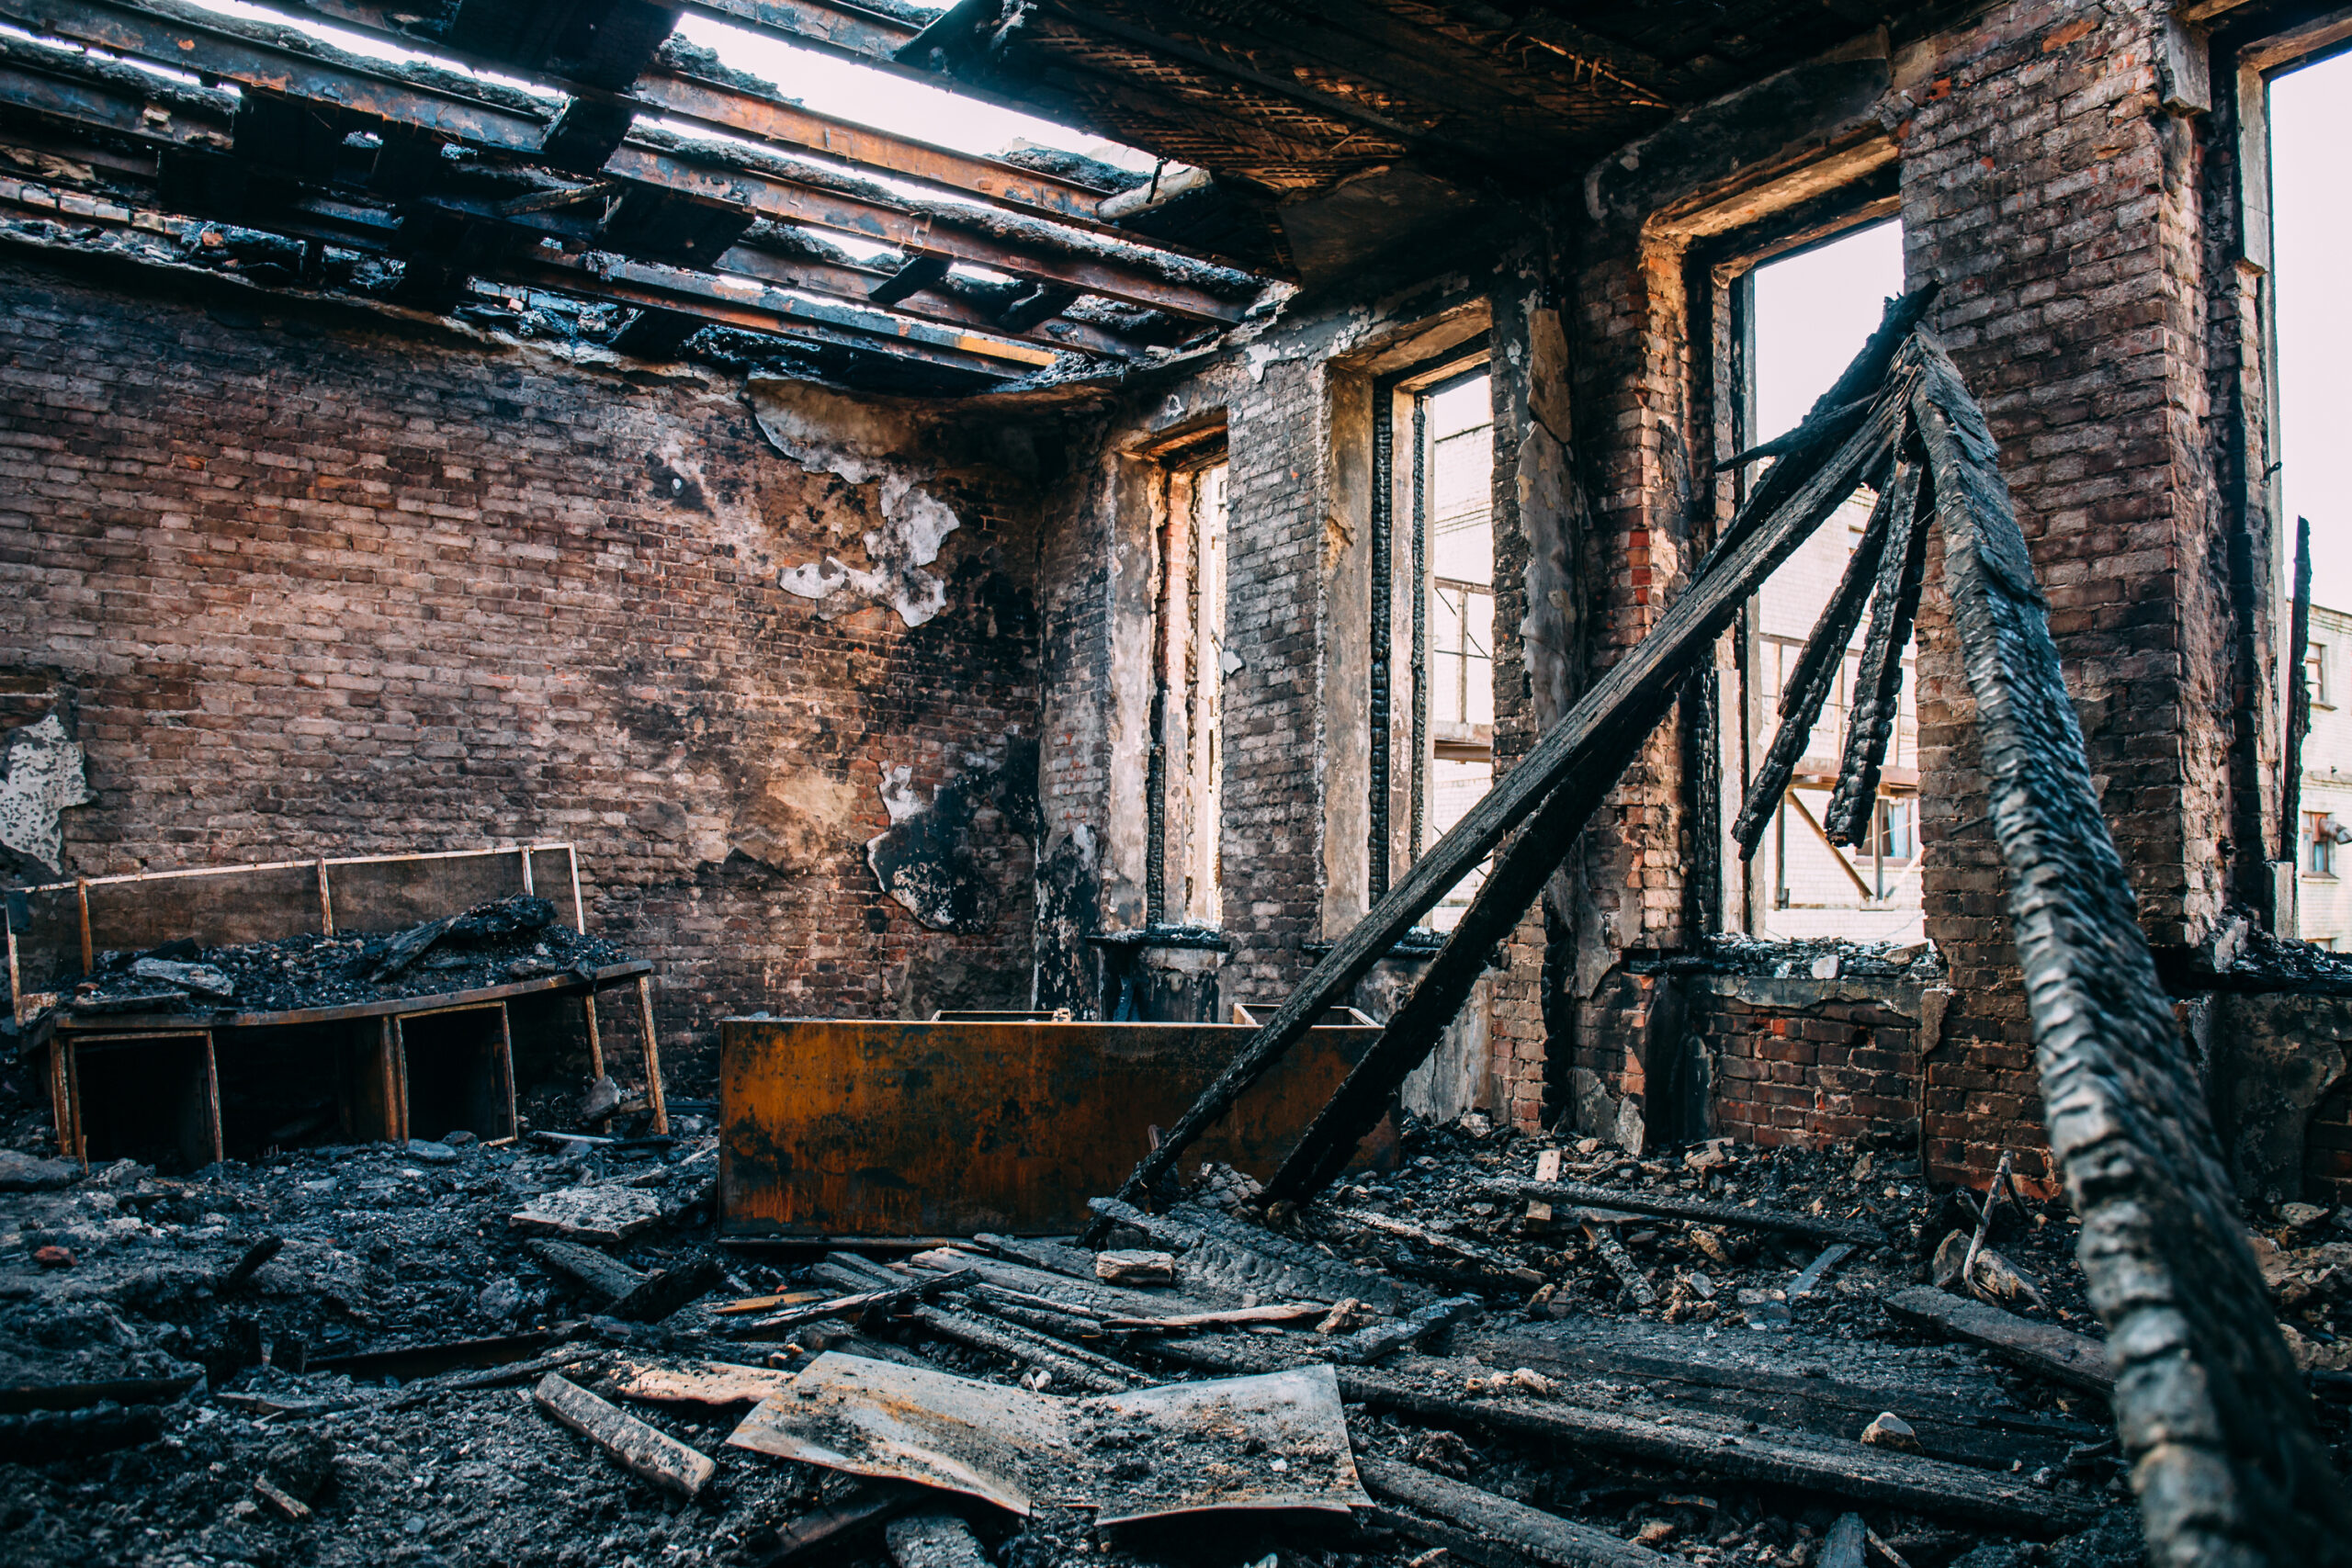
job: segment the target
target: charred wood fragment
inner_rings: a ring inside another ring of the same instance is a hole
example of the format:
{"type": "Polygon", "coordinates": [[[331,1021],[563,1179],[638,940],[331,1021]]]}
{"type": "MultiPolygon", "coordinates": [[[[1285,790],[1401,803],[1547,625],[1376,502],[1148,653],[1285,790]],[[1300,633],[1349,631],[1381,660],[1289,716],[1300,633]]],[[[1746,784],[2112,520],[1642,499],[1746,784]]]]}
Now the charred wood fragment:
{"type": "Polygon", "coordinates": [[[1917,521],[1919,506],[1932,500],[1921,493],[1919,468],[1906,460],[1899,461],[1894,483],[1886,547],[1880,560],[1870,627],[1849,713],[1844,756],[1824,827],[1833,846],[1855,844],[1869,832],[1885,754],[1894,727],[1903,677],[1902,654],[1910,638],[1924,582],[1926,531],[1917,521]]]}

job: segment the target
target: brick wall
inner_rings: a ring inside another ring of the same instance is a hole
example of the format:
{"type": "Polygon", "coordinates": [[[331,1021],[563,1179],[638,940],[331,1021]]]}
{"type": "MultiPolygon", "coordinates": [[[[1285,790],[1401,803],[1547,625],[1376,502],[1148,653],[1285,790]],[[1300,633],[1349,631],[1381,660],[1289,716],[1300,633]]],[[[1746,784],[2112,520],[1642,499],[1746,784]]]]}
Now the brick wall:
{"type": "MultiPolygon", "coordinates": [[[[2197,126],[2157,103],[2158,6],[2130,3],[2095,9],[2027,0],[1897,51],[1897,82],[1879,118],[1896,146],[1909,281],[1944,284],[1934,321],[1985,408],[2041,576],[2105,807],[2154,943],[2195,944],[2262,852],[2232,842],[2233,817],[2260,812],[2231,781],[2230,734],[2233,693],[2232,588],[2223,509],[2216,504],[2208,381],[2204,166],[2197,126]]],[[[2029,1176],[2042,1176],[2041,1111],[2026,1009],[2004,910],[2004,873],[1987,828],[1971,704],[1941,597],[1939,536],[1931,538],[1918,670],[1927,931],[1943,955],[1955,996],[1940,1049],[1919,1066],[1925,1135],[1935,1173],[1981,1179],[2007,1147],[2029,1176]]],[[[1646,631],[1683,558],[1714,412],[1692,413],[1706,379],[1690,362],[1679,250],[1654,236],[1620,230],[1589,238],[1579,265],[1576,333],[1579,436],[1596,509],[1591,641],[1600,662],[1646,631]]],[[[1588,997],[1608,957],[1679,944],[1682,759],[1671,729],[1660,731],[1588,836],[1583,922],[1605,935],[1604,960],[1577,965],[1588,997]]],[[[1610,1006],[1579,1010],[1578,1061],[1592,1071],[1627,1053],[1607,1032],[1623,1022],[1610,1006]]]]}
{"type": "MultiPolygon", "coordinates": [[[[2211,477],[2204,454],[2203,284],[2197,244],[2199,152],[2193,130],[2156,105],[2153,6],[2010,5],[1938,44],[1938,63],[1904,135],[1901,169],[1907,271],[1943,281],[1935,322],[1984,409],[2041,580],[2104,807],[2154,943],[2199,940],[2225,897],[2228,587],[2207,517],[2211,477]]],[[[2042,1119],[2025,1005],[2004,907],[2005,876],[1988,831],[1971,701],[1940,592],[1941,538],[1934,538],[1918,637],[1927,931],[1943,955],[1956,996],[1945,1049],[1930,1066],[1926,1110],[1932,1170],[1982,1179],[2007,1146],[2029,1174],[2042,1175],[2042,1119]]]]}
{"type": "Polygon", "coordinates": [[[1916,998],[1870,1000],[1831,999],[1795,1005],[1752,999],[1727,987],[1692,1000],[1689,1025],[1713,1067],[1712,1115],[1716,1132],[1747,1143],[1819,1147],[1869,1138],[1908,1150],[1917,1147],[1920,1131],[1922,1021],[1916,998]]]}
{"type": "Polygon", "coordinates": [[[879,785],[899,767],[918,798],[986,758],[1012,763],[1036,734],[1035,526],[1029,486],[942,435],[956,477],[937,482],[963,520],[936,561],[946,606],[914,629],[884,605],[799,599],[778,590],[778,570],[831,555],[853,560],[879,519],[877,488],[801,468],[765,444],[735,388],[618,376],[547,357],[274,302],[263,320],[157,281],[130,292],[9,264],[0,286],[0,665],[53,674],[76,708],[97,803],[65,814],[70,869],[90,874],[292,856],[472,847],[526,837],[579,845],[593,927],[654,960],[667,1065],[680,1091],[708,1086],[717,1017],[729,1010],[899,1016],[941,1005],[1021,1005],[1028,993],[1031,857],[1019,788],[983,791],[966,845],[997,897],[988,929],[956,935],[925,930],[877,888],[863,844],[888,825],[879,785]]]}

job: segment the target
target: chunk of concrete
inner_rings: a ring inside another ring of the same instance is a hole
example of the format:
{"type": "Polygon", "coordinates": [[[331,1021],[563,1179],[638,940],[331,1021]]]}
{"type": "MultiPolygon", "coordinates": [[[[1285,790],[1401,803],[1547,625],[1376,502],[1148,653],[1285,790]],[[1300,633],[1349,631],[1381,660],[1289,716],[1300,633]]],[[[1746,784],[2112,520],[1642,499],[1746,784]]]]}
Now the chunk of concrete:
{"type": "Polygon", "coordinates": [[[648,1190],[616,1185],[600,1185],[565,1189],[535,1197],[509,1221],[517,1229],[531,1234],[554,1235],[588,1243],[616,1244],[651,1228],[661,1218],[660,1198],[648,1190]]]}

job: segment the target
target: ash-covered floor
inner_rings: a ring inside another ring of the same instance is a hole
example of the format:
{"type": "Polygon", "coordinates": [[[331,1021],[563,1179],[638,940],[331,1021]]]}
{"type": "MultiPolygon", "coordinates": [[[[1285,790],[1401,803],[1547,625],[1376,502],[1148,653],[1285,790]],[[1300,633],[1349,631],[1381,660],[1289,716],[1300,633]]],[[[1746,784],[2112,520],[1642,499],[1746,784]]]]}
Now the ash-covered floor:
{"type": "MultiPolygon", "coordinates": [[[[0,1533],[10,1562],[93,1568],[112,1564],[890,1562],[891,1543],[872,1526],[795,1549],[824,1510],[872,1495],[855,1477],[726,1445],[744,1409],[623,1401],[633,1415],[715,1460],[717,1477],[689,1503],[639,1480],[534,1405],[532,1386],[550,1370],[593,1390],[627,1365],[724,1362],[795,1370],[824,1348],[1076,1394],[1054,1366],[1138,1384],[1311,1363],[1350,1326],[1304,1318],[1182,1334],[1102,1329],[1107,1287],[1041,1268],[1079,1256],[1049,1242],[969,1246],[984,1277],[877,1323],[830,1319],[749,1340],[730,1299],[936,1280],[956,1258],[715,1247],[710,1213],[716,1137],[690,1113],[673,1143],[564,1149],[453,1143],[313,1149],[169,1179],[127,1163],[85,1175],[41,1158],[49,1130],[15,1067],[0,1209],[0,1386],[184,1378],[189,1391],[164,1403],[114,1404],[0,1415],[0,1533]],[[625,1188],[651,1227],[602,1251],[643,1274],[722,1258],[718,1288],[654,1325],[598,1315],[604,1300],[536,1253],[511,1217],[550,1192],[625,1188]],[[339,1358],[495,1337],[469,1367],[339,1358]],[[938,1325],[982,1324],[1025,1357],[946,1337],[938,1325]],[[240,1282],[236,1264],[273,1236],[284,1247],[240,1282]],[[256,1480],[311,1511],[293,1522],[256,1480]]],[[[1884,1303],[1928,1278],[1939,1244],[1976,1224],[1964,1200],[1931,1193],[1898,1151],[1768,1151],[1715,1143],[1648,1159],[1488,1131],[1476,1119],[1446,1129],[1408,1128],[1398,1170],[1355,1179],[1302,1213],[1276,1212],[1266,1248],[1486,1303],[1482,1316],[1348,1374],[1384,1381],[1374,1399],[1343,1377],[1349,1439],[1360,1466],[1396,1460],[1686,1562],[1829,1566],[1838,1520],[1858,1512],[1867,1560],[1933,1568],[2140,1562],[2139,1528],[2098,1397],[1901,1323],[1884,1303]],[[1912,1445],[2042,1500],[2043,1519],[2017,1527],[1636,1455],[1643,1429],[1736,1450],[1791,1437],[1837,1455],[1905,1452],[1912,1445]],[[1662,1218],[1544,1223],[1494,1182],[1531,1178],[1549,1150],[1562,1179],[1882,1227],[1891,1245],[1846,1257],[1807,1294],[1789,1288],[1824,1249],[1815,1239],[1662,1218]],[[1511,1429],[1510,1411],[1563,1413],[1617,1436],[1589,1443],[1511,1429]],[[1852,1444],[1883,1406],[1915,1435],[1867,1450],[1852,1444]],[[1647,1307],[1589,1235],[1606,1233],[1655,1298],[1647,1307]]],[[[1027,1520],[979,1506],[961,1507],[989,1561],[1012,1568],[1067,1562],[1323,1565],[1538,1561],[1500,1538],[1433,1547],[1443,1528],[1390,1497],[1351,1520],[1232,1512],[1096,1532],[1086,1511],[1044,1505],[1027,1520]]],[[[2300,1210],[2265,1237],[2303,1345],[2324,1357],[2346,1330],[2346,1231],[2300,1210]]],[[[2022,1315],[2095,1336],[2062,1204],[2000,1205],[1985,1241],[2044,1296],[2022,1315]]],[[[1178,1259],[1174,1295],[1241,1307],[1261,1304],[1203,1254],[1178,1259]]],[[[2315,1374],[2339,1464],[2347,1455],[2341,1374],[2315,1374]]],[[[1248,1183],[1223,1179],[1192,1193],[1196,1215],[1247,1199],[1248,1183]]]]}

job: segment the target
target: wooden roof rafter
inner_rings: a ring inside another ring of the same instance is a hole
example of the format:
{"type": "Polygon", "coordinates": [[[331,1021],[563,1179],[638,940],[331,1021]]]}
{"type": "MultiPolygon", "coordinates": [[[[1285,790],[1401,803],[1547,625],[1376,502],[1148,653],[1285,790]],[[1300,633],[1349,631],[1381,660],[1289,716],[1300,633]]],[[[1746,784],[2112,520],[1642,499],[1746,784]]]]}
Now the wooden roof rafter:
{"type": "MultiPolygon", "coordinates": [[[[778,333],[925,350],[959,370],[1024,374],[1070,351],[1117,362],[1139,358],[1149,345],[1125,333],[1160,318],[1212,328],[1240,320],[1260,283],[1249,275],[1181,255],[1009,196],[1045,191],[1068,205],[1104,195],[1060,176],[849,125],[725,85],[736,107],[754,102],[803,141],[698,141],[638,126],[594,169],[550,163],[548,149],[577,97],[537,83],[537,94],[457,72],[348,54],[290,28],[282,30],[170,0],[0,0],[0,19],[85,53],[0,72],[0,107],[140,141],[170,118],[85,78],[128,72],[112,55],[232,85],[245,96],[230,109],[232,155],[264,158],[273,184],[289,178],[343,184],[342,158],[295,160],[279,145],[287,130],[353,141],[361,127],[425,138],[419,147],[465,150],[459,165],[471,179],[502,172],[531,183],[486,202],[430,188],[447,168],[412,154],[365,237],[382,247],[386,223],[410,231],[387,248],[418,270],[418,290],[446,292],[468,272],[513,276],[483,258],[504,248],[547,288],[778,333]],[[896,249],[898,256],[793,256],[727,242],[760,218],[896,249]],[[705,214],[701,248],[673,255],[661,247],[664,203],[705,214]],[[1104,325],[1052,320],[1041,299],[1067,307],[1089,295],[1131,308],[1104,325]],[[318,125],[277,118],[256,144],[239,127],[274,102],[319,106],[318,125]],[[625,266],[655,269],[617,282],[612,267],[592,281],[574,263],[587,254],[618,252],[625,266]],[[982,267],[1016,284],[998,290],[944,276],[956,264],[982,267]],[[911,288],[886,286],[916,261],[922,275],[911,288]],[[981,194],[954,185],[967,175],[1002,187],[981,194]],[[622,234],[634,210],[638,242],[622,234]]],[[[197,213],[270,228],[268,212],[197,213]]],[[[668,107],[627,99],[629,118],[668,107]]]]}

